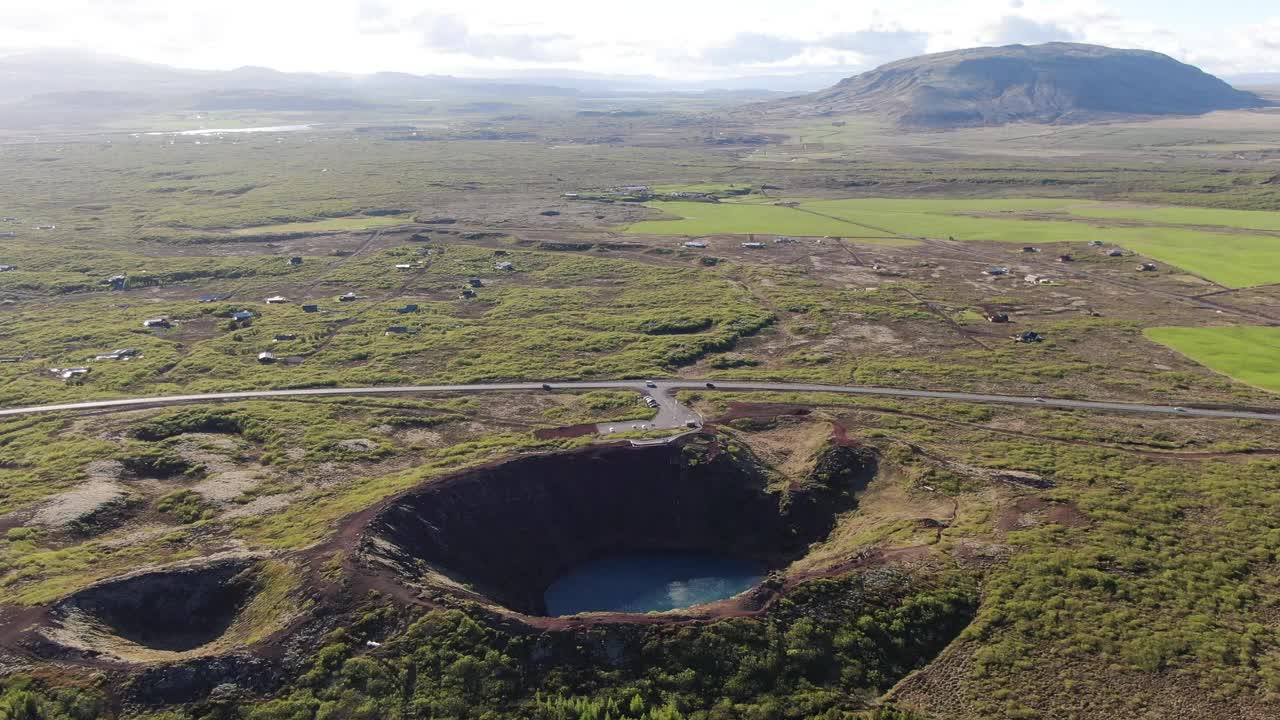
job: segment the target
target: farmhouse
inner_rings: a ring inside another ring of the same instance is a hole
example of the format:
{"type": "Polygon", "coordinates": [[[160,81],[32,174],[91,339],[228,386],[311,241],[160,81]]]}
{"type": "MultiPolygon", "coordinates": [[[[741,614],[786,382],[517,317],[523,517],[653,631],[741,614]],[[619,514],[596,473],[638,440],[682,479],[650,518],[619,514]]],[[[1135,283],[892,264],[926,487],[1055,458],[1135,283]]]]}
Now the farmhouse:
{"type": "Polygon", "coordinates": [[[1025,246],[1020,250],[1024,253],[1038,253],[1042,251],[1038,247],[1030,246],[1025,246]]]}
{"type": "Polygon", "coordinates": [[[251,312],[242,310],[241,311],[237,311],[232,314],[232,319],[238,321],[250,320],[253,316],[251,312]]]}
{"type": "Polygon", "coordinates": [[[117,275],[107,278],[105,283],[110,285],[113,290],[123,290],[126,285],[127,279],[125,275],[117,275]]]}
{"type": "Polygon", "coordinates": [[[405,334],[409,333],[409,329],[405,326],[388,326],[385,332],[386,335],[405,334]]]}
{"type": "Polygon", "coordinates": [[[0,272],[7,272],[16,270],[16,267],[11,265],[0,265],[0,272]]]}
{"type": "Polygon", "coordinates": [[[1008,272],[1008,268],[1000,267],[992,267],[983,271],[983,273],[989,276],[993,276],[993,277],[1006,275],[1008,272]]]}
{"type": "Polygon", "coordinates": [[[1008,323],[1010,319],[1008,313],[999,311],[990,311],[985,314],[985,318],[990,322],[995,323],[1008,323]]]}
{"type": "Polygon", "coordinates": [[[707,243],[700,241],[687,241],[683,243],[683,247],[691,249],[703,249],[707,248],[707,243]]]}
{"type": "Polygon", "coordinates": [[[744,248],[749,249],[762,249],[766,247],[766,244],[761,242],[744,242],[740,245],[744,248]]]}
{"type": "Polygon", "coordinates": [[[470,287],[475,288],[479,288],[484,286],[482,279],[477,277],[467,278],[467,283],[470,287]]]}
{"type": "Polygon", "coordinates": [[[1088,244],[1093,247],[1101,247],[1104,243],[1100,240],[1091,240],[1088,244]]]}
{"type": "Polygon", "coordinates": [[[1149,262],[1144,262],[1137,265],[1137,270],[1141,272],[1149,272],[1156,271],[1158,268],[1156,264],[1149,262]]]}
{"type": "Polygon", "coordinates": [[[461,290],[460,297],[464,299],[470,299],[476,297],[476,293],[473,289],[468,287],[461,290]]]}
{"type": "Polygon", "coordinates": [[[794,238],[787,236],[779,236],[773,241],[777,244],[793,244],[797,242],[794,238]]]}
{"type": "Polygon", "coordinates": [[[266,351],[258,353],[257,359],[259,363],[267,364],[275,362],[277,358],[274,353],[266,351]]]}
{"type": "Polygon", "coordinates": [[[400,263],[395,265],[396,270],[410,270],[414,268],[414,265],[410,263],[400,263]]]}
{"type": "Polygon", "coordinates": [[[144,320],[143,325],[144,328],[169,328],[173,326],[169,318],[161,317],[144,320]]]}
{"type": "Polygon", "coordinates": [[[319,311],[318,305],[312,304],[305,304],[301,306],[302,311],[308,313],[314,313],[319,311]]]}
{"type": "Polygon", "coordinates": [[[268,304],[284,304],[289,302],[288,299],[282,296],[277,295],[266,298],[265,302],[268,304]]]}
{"type": "Polygon", "coordinates": [[[396,312],[400,314],[407,314],[417,312],[420,307],[416,304],[406,304],[405,306],[396,309],[396,312]]]}
{"type": "Polygon", "coordinates": [[[295,340],[297,337],[297,335],[292,333],[283,333],[274,335],[273,340],[275,342],[279,342],[295,340]]]}
{"type": "Polygon", "coordinates": [[[1069,254],[1065,254],[1057,257],[1057,262],[1064,263],[1073,262],[1074,260],[1073,256],[1069,254]]]}
{"type": "Polygon", "coordinates": [[[1124,257],[1124,251],[1118,248],[1114,248],[1106,252],[1106,255],[1110,257],[1124,257]]]}
{"type": "Polygon", "coordinates": [[[513,271],[515,266],[510,262],[505,261],[495,262],[494,267],[495,269],[501,271],[513,271]]]}
{"type": "Polygon", "coordinates": [[[1024,331],[1013,336],[1011,338],[1017,342],[1026,343],[1035,343],[1040,342],[1044,339],[1042,335],[1034,331],[1024,331]]]}
{"type": "Polygon", "coordinates": [[[351,302],[356,300],[358,298],[354,292],[348,292],[343,295],[337,298],[339,302],[351,302]]]}
{"type": "Polygon", "coordinates": [[[294,267],[302,265],[303,261],[302,257],[298,256],[294,256],[289,258],[288,265],[294,267]]]}

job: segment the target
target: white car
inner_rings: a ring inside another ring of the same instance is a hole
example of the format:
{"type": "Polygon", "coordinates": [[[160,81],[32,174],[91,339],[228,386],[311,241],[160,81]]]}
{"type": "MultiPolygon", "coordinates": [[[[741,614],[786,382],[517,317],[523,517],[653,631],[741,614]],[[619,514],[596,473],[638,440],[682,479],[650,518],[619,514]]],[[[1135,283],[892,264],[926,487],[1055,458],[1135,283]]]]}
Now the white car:
{"type": "Polygon", "coordinates": [[[1173,411],[1179,413],[1186,413],[1187,411],[1186,407],[1177,406],[1173,407],[1173,411]]]}
{"type": "Polygon", "coordinates": [[[649,381],[645,381],[645,386],[649,388],[656,388],[657,386],[656,382],[651,380],[647,380],[649,381]]]}

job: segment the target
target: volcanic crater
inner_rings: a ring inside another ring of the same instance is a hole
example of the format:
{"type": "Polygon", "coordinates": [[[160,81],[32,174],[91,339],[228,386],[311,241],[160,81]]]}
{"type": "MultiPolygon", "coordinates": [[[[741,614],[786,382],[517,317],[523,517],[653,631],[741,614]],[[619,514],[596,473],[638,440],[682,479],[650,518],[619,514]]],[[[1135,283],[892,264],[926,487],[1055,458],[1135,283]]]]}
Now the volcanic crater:
{"type": "Polygon", "coordinates": [[[430,482],[390,502],[372,517],[363,534],[362,555],[372,564],[388,567],[409,586],[444,590],[528,616],[547,615],[543,594],[552,582],[585,563],[620,553],[642,551],[695,551],[755,561],[774,571],[805,555],[810,545],[825,538],[834,526],[837,514],[856,505],[856,495],[878,472],[878,455],[870,449],[831,445],[819,453],[807,478],[784,481],[759,463],[744,446],[706,434],[678,443],[638,447],[617,445],[518,458],[430,482]]]}

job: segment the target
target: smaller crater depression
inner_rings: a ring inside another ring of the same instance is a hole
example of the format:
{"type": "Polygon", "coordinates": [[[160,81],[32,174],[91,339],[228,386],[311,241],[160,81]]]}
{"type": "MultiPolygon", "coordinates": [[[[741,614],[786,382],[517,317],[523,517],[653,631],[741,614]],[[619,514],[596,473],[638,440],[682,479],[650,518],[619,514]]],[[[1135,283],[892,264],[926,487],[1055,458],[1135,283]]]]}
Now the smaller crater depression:
{"type": "Polygon", "coordinates": [[[76,644],[98,645],[91,638],[115,638],[149,650],[184,652],[212,643],[224,635],[244,606],[251,602],[257,591],[253,560],[235,559],[186,568],[176,568],[136,575],[86,588],[62,601],[54,609],[64,633],[74,636],[76,644]]]}

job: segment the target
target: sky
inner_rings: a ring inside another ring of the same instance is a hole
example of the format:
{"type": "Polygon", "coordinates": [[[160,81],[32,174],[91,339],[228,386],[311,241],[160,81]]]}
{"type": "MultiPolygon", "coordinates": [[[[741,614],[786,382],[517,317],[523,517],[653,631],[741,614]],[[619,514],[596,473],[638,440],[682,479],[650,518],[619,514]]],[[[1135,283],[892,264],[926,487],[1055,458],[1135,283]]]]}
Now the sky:
{"type": "Polygon", "coordinates": [[[1065,40],[1160,51],[1220,75],[1280,71],[1280,4],[1272,0],[879,0],[647,0],[641,3],[544,0],[25,0],[0,0],[0,55],[44,48],[73,48],[190,68],[227,69],[253,64],[286,71],[399,72],[485,76],[553,68],[604,74],[651,75],[673,80],[703,81],[731,77],[841,71],[851,74],[901,57],[973,46],[1065,40]]]}

